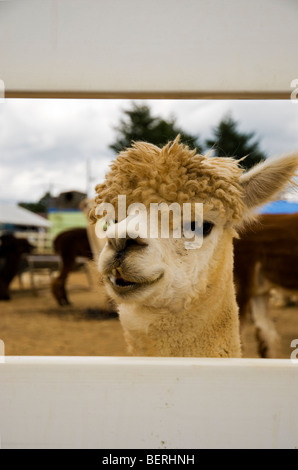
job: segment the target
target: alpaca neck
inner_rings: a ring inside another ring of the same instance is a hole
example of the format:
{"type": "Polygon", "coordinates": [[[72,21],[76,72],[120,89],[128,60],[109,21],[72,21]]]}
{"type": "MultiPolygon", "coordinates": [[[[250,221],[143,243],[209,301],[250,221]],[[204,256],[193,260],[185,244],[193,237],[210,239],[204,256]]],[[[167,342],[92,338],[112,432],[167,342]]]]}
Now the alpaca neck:
{"type": "Polygon", "coordinates": [[[136,305],[120,305],[119,313],[129,350],[133,355],[144,356],[225,357],[241,357],[239,333],[238,312],[235,296],[231,263],[227,263],[231,269],[224,272],[215,269],[212,280],[205,292],[193,300],[178,311],[170,306],[162,309],[158,309],[136,305]],[[215,277],[215,272],[219,273],[215,277]]]}

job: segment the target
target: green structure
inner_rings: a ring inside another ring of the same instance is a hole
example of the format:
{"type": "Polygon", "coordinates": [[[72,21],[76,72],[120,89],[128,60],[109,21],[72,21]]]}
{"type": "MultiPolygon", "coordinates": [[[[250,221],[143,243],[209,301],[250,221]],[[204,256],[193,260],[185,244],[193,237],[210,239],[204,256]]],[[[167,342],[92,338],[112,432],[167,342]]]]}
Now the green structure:
{"type": "Polygon", "coordinates": [[[52,224],[49,231],[53,240],[59,233],[71,228],[85,227],[87,226],[87,222],[86,218],[84,214],[81,210],[62,210],[50,209],[48,213],[48,219],[52,224]]]}
{"type": "Polygon", "coordinates": [[[73,228],[86,227],[87,225],[87,221],[85,216],[81,209],[81,202],[86,198],[86,194],[78,191],[69,191],[61,193],[57,197],[53,197],[49,200],[47,213],[48,219],[51,223],[50,233],[52,240],[60,233],[66,230],[73,228]]]}

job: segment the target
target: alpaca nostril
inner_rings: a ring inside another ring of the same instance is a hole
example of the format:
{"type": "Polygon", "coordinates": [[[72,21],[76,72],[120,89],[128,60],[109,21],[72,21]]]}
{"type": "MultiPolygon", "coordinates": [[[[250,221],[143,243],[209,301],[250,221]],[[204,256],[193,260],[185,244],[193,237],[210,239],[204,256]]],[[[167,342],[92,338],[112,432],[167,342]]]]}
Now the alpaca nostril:
{"type": "Polygon", "coordinates": [[[112,238],[108,238],[108,243],[111,248],[118,252],[124,250],[126,245],[126,240],[125,238],[121,238],[111,237],[112,238]]]}
{"type": "Polygon", "coordinates": [[[148,243],[143,239],[139,237],[135,238],[136,239],[130,238],[128,237],[126,240],[126,247],[124,248],[132,247],[137,247],[135,248],[144,247],[148,246],[148,243]]]}

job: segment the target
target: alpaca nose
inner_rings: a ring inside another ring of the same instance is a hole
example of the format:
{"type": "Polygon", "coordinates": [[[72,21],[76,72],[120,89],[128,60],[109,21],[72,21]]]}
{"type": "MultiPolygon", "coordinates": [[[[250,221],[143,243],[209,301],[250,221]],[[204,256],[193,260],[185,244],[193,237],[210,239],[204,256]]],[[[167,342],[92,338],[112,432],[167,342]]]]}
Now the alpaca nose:
{"type": "Polygon", "coordinates": [[[135,238],[132,238],[127,235],[125,238],[121,238],[116,236],[109,238],[108,237],[108,242],[109,246],[113,248],[117,253],[122,252],[124,252],[127,248],[132,247],[138,248],[147,246],[147,244],[144,240],[139,237],[135,238]]]}
{"type": "Polygon", "coordinates": [[[143,247],[148,245],[145,238],[141,238],[139,233],[132,231],[127,230],[127,226],[125,220],[113,226],[112,230],[108,230],[107,234],[108,244],[112,248],[117,252],[123,252],[129,247],[133,247],[138,248],[143,247]]]}

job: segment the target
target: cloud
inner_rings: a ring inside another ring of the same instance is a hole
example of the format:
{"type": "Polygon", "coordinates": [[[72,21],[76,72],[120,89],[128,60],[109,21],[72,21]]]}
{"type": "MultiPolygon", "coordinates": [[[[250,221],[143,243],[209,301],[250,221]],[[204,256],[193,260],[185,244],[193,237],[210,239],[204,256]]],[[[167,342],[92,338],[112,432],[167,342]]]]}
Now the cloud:
{"type": "MultiPolygon", "coordinates": [[[[269,155],[273,155],[292,151],[298,148],[298,104],[295,104],[289,100],[204,100],[176,101],[172,100],[164,109],[168,116],[173,111],[177,118],[179,125],[192,133],[200,135],[203,141],[211,136],[212,130],[227,113],[230,113],[235,120],[239,122],[239,129],[243,132],[255,132],[265,153],[269,155]]],[[[152,107],[157,113],[162,112],[163,104],[154,101],[152,107]]]]}
{"type": "MultiPolygon", "coordinates": [[[[114,154],[109,148],[115,137],[114,127],[118,124],[123,110],[130,107],[131,100],[74,100],[6,99],[0,106],[0,174],[1,200],[12,201],[36,201],[50,188],[53,194],[72,189],[87,191],[87,161],[91,167],[92,179],[88,186],[92,190],[97,182],[102,181],[114,154]]],[[[298,106],[289,101],[268,101],[188,100],[155,100],[137,101],[146,103],[151,107],[153,114],[167,118],[175,117],[179,126],[193,134],[199,135],[201,143],[210,136],[213,128],[221,119],[228,111],[238,121],[240,130],[247,132],[255,131],[260,140],[262,149],[269,155],[298,149],[298,106]]]]}
{"type": "Polygon", "coordinates": [[[41,197],[50,186],[55,193],[65,190],[74,189],[86,190],[86,160],[92,160],[92,168],[99,179],[103,178],[109,162],[114,156],[108,145],[113,139],[113,133],[112,126],[117,115],[117,102],[110,106],[106,106],[106,102],[101,102],[99,107],[96,101],[56,100],[6,100],[0,108],[0,171],[1,199],[12,200],[35,200],[41,197]]]}

